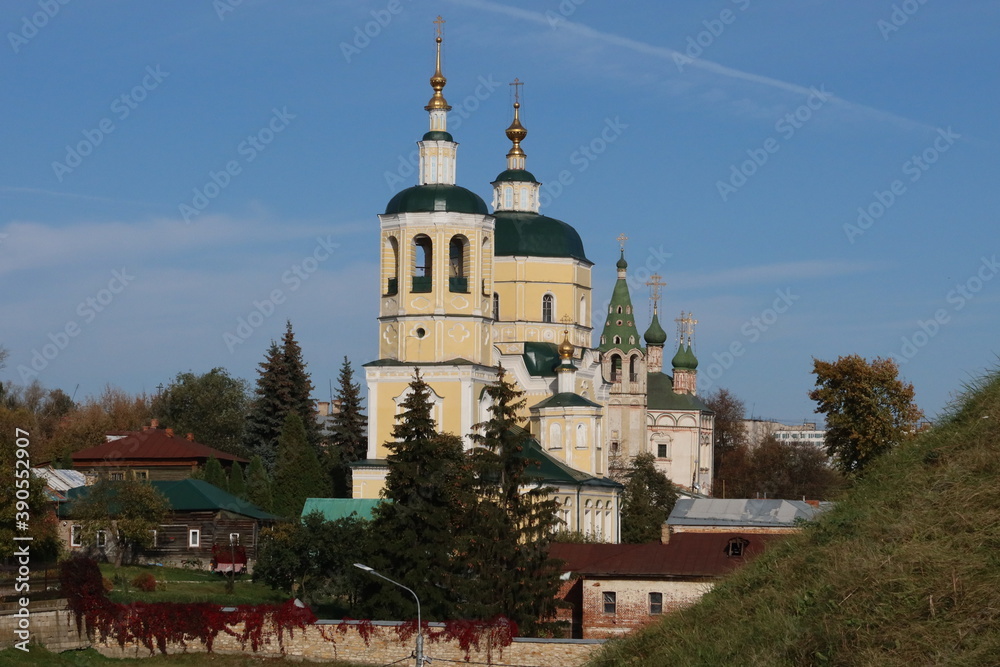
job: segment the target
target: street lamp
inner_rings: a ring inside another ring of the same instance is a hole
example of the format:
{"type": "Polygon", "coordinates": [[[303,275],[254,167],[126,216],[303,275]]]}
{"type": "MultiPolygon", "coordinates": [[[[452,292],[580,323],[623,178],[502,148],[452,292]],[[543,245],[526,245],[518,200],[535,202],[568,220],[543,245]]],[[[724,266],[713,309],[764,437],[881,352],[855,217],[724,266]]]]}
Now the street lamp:
{"type": "Polygon", "coordinates": [[[383,579],[409,592],[414,597],[417,606],[418,622],[415,657],[416,655],[416,667],[423,667],[426,663],[423,653],[423,645],[421,615],[420,604],[419,598],[413,590],[385,576],[368,566],[360,563],[355,563],[354,566],[360,569],[383,579]]]}

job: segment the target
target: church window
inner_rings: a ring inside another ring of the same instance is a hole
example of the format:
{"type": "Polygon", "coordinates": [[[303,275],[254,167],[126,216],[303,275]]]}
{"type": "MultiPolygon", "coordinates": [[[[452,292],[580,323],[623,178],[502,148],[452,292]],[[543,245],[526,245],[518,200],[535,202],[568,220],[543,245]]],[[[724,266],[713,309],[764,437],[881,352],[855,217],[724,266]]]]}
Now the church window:
{"type": "Polygon", "coordinates": [[[551,424],[549,431],[550,438],[549,449],[562,449],[562,436],[560,424],[556,422],[551,424]]]}
{"type": "Polygon", "coordinates": [[[620,450],[620,443],[617,441],[611,441],[610,445],[611,455],[618,455],[620,450]]]}
{"type": "Polygon", "coordinates": [[[552,294],[544,294],[542,301],[542,321],[548,323],[553,322],[554,298],[552,294]]]}
{"type": "Polygon", "coordinates": [[[616,354],[611,357],[611,381],[616,382],[620,381],[622,369],[622,357],[616,354]]]}
{"type": "Polygon", "coordinates": [[[432,283],[432,243],[430,238],[425,235],[417,235],[413,240],[415,252],[413,278],[413,292],[427,292],[431,291],[432,283]]]}
{"type": "Polygon", "coordinates": [[[586,326],[587,320],[587,314],[586,299],[583,297],[581,297],[579,307],[579,324],[582,326],[586,326]]]}
{"type": "Polygon", "coordinates": [[[630,344],[635,344],[635,338],[634,336],[630,336],[629,341],[630,344]]]}
{"type": "MultiPolygon", "coordinates": [[[[638,382],[637,363],[637,356],[631,356],[629,364],[629,378],[630,382],[638,382]]],[[[630,340],[631,343],[635,341],[630,340]]]]}
{"type": "Polygon", "coordinates": [[[529,199],[528,190],[525,186],[520,189],[519,204],[519,208],[523,209],[529,207],[529,199]]]}
{"type": "Polygon", "coordinates": [[[435,183],[439,182],[438,176],[437,172],[438,168],[437,156],[432,156],[430,160],[430,169],[429,176],[427,180],[428,183],[435,183]]]}
{"type": "Polygon", "coordinates": [[[586,425],[582,424],[578,424],[576,430],[576,448],[581,449],[587,447],[587,432],[586,425]]]}
{"type": "Polygon", "coordinates": [[[619,306],[617,308],[617,313],[620,314],[622,313],[622,308],[623,307],[619,306]]]}
{"type": "Polygon", "coordinates": [[[398,290],[399,262],[399,247],[397,239],[391,235],[387,240],[387,259],[389,263],[389,272],[387,278],[387,282],[385,295],[389,296],[397,294],[398,290]]]}
{"type": "Polygon", "coordinates": [[[504,187],[504,207],[508,209],[513,208],[513,188],[509,187],[504,187]]]}
{"type": "Polygon", "coordinates": [[[630,305],[626,307],[626,313],[631,315],[632,309],[631,305],[630,305]]]}
{"type": "Polygon", "coordinates": [[[666,443],[657,443],[657,458],[665,459],[669,457],[668,444],[666,443]]]}
{"type": "Polygon", "coordinates": [[[467,262],[468,260],[468,241],[464,236],[456,235],[451,238],[449,245],[449,291],[454,292],[468,292],[467,262]]]}
{"type": "Polygon", "coordinates": [[[493,311],[493,320],[500,320],[500,298],[498,293],[494,292],[492,297],[493,311]]]}
{"type": "Polygon", "coordinates": [[[622,320],[617,320],[616,323],[617,326],[621,326],[623,324],[622,320]]]}
{"type": "Polygon", "coordinates": [[[613,343],[617,345],[621,343],[621,337],[619,336],[614,336],[613,339],[613,343]]]}

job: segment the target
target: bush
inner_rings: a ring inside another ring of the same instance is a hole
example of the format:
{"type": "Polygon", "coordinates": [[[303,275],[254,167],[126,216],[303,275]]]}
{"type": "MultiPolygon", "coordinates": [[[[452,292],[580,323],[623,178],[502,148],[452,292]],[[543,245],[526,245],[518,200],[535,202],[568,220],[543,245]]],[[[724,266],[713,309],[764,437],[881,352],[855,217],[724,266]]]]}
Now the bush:
{"type": "Polygon", "coordinates": [[[157,579],[150,573],[141,573],[132,580],[131,584],[141,591],[146,592],[152,592],[157,590],[157,579]]]}

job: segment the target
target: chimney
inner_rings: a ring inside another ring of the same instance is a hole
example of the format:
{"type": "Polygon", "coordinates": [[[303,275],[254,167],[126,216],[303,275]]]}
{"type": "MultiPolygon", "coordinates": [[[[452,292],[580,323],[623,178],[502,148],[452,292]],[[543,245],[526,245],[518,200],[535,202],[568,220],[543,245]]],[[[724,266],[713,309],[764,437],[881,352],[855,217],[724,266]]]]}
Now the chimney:
{"type": "Polygon", "coordinates": [[[185,437],[187,441],[191,441],[192,443],[194,440],[193,433],[187,433],[185,437]]]}
{"type": "Polygon", "coordinates": [[[174,437],[174,432],[172,428],[168,428],[167,427],[166,432],[167,437],[172,438],[174,437]]]}
{"type": "Polygon", "coordinates": [[[159,424],[157,419],[151,419],[150,428],[154,429],[158,428],[159,424]]]}

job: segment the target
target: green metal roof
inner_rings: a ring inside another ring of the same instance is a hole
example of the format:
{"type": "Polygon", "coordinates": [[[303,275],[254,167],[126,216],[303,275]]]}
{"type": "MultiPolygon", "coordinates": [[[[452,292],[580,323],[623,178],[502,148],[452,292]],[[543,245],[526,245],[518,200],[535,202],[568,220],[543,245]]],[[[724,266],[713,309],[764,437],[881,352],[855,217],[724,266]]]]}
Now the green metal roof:
{"type": "Polygon", "coordinates": [[[659,323],[657,313],[654,312],[651,323],[644,335],[645,342],[649,345],[658,345],[662,346],[666,341],[667,335],[659,323]]]}
{"type": "Polygon", "coordinates": [[[489,215],[489,211],[483,199],[471,191],[458,185],[444,184],[427,184],[408,188],[398,193],[391,199],[386,208],[385,214],[395,214],[409,212],[429,212],[442,211],[489,215]]]}
{"type": "Polygon", "coordinates": [[[325,498],[307,498],[300,516],[304,517],[313,512],[319,511],[326,521],[335,521],[343,518],[347,518],[355,514],[360,518],[368,520],[372,518],[375,507],[383,501],[382,499],[325,498]]]}
{"type": "Polygon", "coordinates": [[[534,175],[529,171],[521,169],[509,169],[500,173],[496,178],[494,182],[527,182],[538,183],[534,175]]]}
{"type": "Polygon", "coordinates": [[[443,141],[454,142],[453,136],[449,133],[445,131],[436,131],[432,130],[424,134],[421,141],[443,141]]]}
{"type": "MultiPolygon", "coordinates": [[[[261,520],[279,520],[278,516],[265,512],[255,505],[233,495],[203,480],[189,479],[166,481],[150,481],[150,485],[164,495],[172,511],[225,511],[261,520]]],[[[72,516],[72,501],[86,495],[89,488],[85,486],[70,490],[67,494],[70,502],[60,507],[60,513],[66,512],[68,516],[72,516]]]]}
{"type": "Polygon", "coordinates": [[[514,211],[498,211],[493,214],[496,220],[495,227],[496,246],[494,252],[495,256],[518,256],[561,257],[577,259],[592,264],[585,254],[582,240],[578,232],[570,225],[562,221],[532,212],[514,211]]]}
{"type": "Polygon", "coordinates": [[[535,342],[525,342],[522,355],[526,368],[531,376],[540,377],[554,377],[556,373],[555,368],[561,361],[558,351],[558,347],[555,343],[535,342]]]}
{"type": "Polygon", "coordinates": [[[600,405],[584,397],[572,392],[561,392],[553,395],[532,406],[531,409],[555,408],[560,407],[595,407],[600,408],[600,405]]]}
{"type": "Polygon", "coordinates": [[[710,408],[699,398],[695,394],[675,393],[673,387],[672,378],[664,373],[647,373],[647,410],[671,410],[704,411],[711,412],[710,408]]]}
{"type": "Polygon", "coordinates": [[[413,368],[428,366],[458,366],[477,365],[473,362],[462,358],[455,358],[450,360],[437,362],[428,362],[430,361],[418,362],[403,361],[392,359],[380,359],[365,363],[362,367],[381,367],[402,366],[415,367],[413,368]]]}
{"type": "MultiPolygon", "coordinates": [[[[608,312],[599,347],[602,352],[606,352],[614,348],[627,352],[634,349],[641,349],[639,334],[635,325],[635,313],[632,304],[626,277],[619,277],[616,282],[608,308],[608,312]],[[619,343],[614,342],[615,335],[621,338],[619,343]]],[[[623,271],[628,267],[623,256],[618,263],[619,270],[623,271]]]]}
{"type": "MultiPolygon", "coordinates": [[[[534,438],[528,438],[520,454],[522,458],[529,459],[529,465],[525,474],[536,482],[542,485],[598,486],[624,488],[621,484],[609,478],[596,477],[575,469],[546,453],[534,438]]],[[[519,426],[517,430],[524,431],[519,426]]]]}

